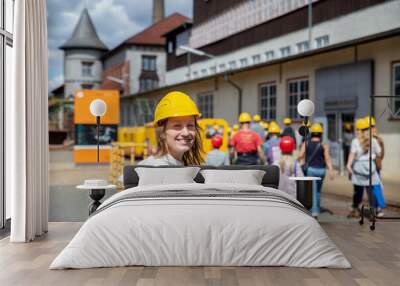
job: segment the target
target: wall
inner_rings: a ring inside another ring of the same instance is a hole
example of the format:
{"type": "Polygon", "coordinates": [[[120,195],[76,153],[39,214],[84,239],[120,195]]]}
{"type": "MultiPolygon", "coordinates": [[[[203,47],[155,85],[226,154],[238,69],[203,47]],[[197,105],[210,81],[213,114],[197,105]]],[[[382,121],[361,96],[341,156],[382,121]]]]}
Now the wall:
{"type": "MultiPolygon", "coordinates": [[[[381,94],[390,94],[391,84],[391,62],[400,59],[400,37],[387,39],[331,52],[276,65],[239,73],[229,77],[243,89],[243,110],[252,114],[259,113],[259,84],[272,81],[277,82],[277,119],[280,124],[287,113],[287,83],[289,79],[306,76],[309,80],[309,91],[310,99],[314,101],[323,100],[315,94],[315,72],[322,68],[331,68],[360,61],[373,61],[375,70],[374,77],[374,84],[375,92],[381,94]]],[[[231,125],[237,122],[238,110],[238,100],[237,91],[220,77],[213,79],[201,80],[194,82],[179,85],[137,96],[142,99],[146,97],[159,99],[168,92],[172,90],[180,90],[188,93],[195,98],[199,93],[210,92],[214,93],[214,109],[215,117],[225,118],[231,125]]],[[[400,169],[400,148],[393,148],[400,139],[400,121],[390,120],[387,112],[383,117],[378,119],[377,125],[385,141],[386,147],[386,157],[384,161],[385,175],[400,169]]],[[[375,105],[377,114],[381,113],[385,107],[385,102],[381,101],[375,105]]],[[[366,114],[367,104],[363,102],[363,115],[366,114]]],[[[366,94],[362,101],[368,100],[366,94]]]]}
{"type": "MultiPolygon", "coordinates": [[[[400,13],[400,1],[389,1],[382,4],[377,5],[337,18],[314,25],[312,29],[312,47],[315,47],[315,39],[320,36],[329,35],[329,45],[336,44],[390,30],[400,27],[399,15],[400,13]]],[[[275,59],[280,58],[280,48],[287,46],[291,46],[292,55],[298,53],[296,44],[308,40],[308,29],[303,29],[278,37],[228,53],[219,56],[214,59],[206,60],[202,57],[202,61],[191,64],[192,73],[206,68],[209,76],[210,72],[209,67],[224,63],[228,65],[230,61],[236,61],[238,68],[240,59],[247,58],[249,65],[253,65],[252,58],[253,55],[260,55],[262,63],[267,61],[265,54],[268,51],[274,51],[275,59]]],[[[166,84],[175,84],[184,81],[187,70],[187,66],[186,66],[169,71],[166,77],[166,84]]],[[[222,72],[218,69],[217,72],[222,72]]]]}

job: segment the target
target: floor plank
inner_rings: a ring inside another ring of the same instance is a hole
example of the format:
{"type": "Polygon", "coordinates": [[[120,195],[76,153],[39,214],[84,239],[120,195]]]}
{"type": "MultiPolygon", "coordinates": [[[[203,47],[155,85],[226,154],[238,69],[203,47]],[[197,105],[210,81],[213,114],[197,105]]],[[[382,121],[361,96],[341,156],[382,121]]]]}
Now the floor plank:
{"type": "Polygon", "coordinates": [[[179,286],[183,285],[206,286],[226,285],[231,286],[300,285],[386,285],[398,285],[397,275],[400,271],[400,222],[379,223],[375,232],[369,230],[368,225],[360,226],[355,222],[322,223],[321,225],[330,237],[343,252],[352,264],[353,269],[316,269],[281,267],[145,267],[141,266],[76,270],[66,270],[50,271],[48,267],[52,261],[71,239],[80,227],[82,223],[50,223],[49,233],[31,243],[9,243],[8,237],[0,241],[0,285],[4,286],[25,285],[64,285],[68,286],[77,285],[125,285],[148,286],[179,286]]]}

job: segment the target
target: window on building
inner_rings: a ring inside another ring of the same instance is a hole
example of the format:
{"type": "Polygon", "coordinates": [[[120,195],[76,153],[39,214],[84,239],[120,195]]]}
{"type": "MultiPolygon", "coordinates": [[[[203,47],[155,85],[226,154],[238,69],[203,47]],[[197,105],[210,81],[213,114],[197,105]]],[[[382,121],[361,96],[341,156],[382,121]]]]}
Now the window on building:
{"type": "Polygon", "coordinates": [[[202,115],[202,118],[213,118],[213,94],[208,93],[206,94],[201,94],[197,96],[197,103],[199,110],[202,115]]]}
{"type": "Polygon", "coordinates": [[[240,60],[240,66],[241,68],[246,67],[248,63],[247,58],[243,58],[241,59],[240,60]]]}
{"type": "Polygon", "coordinates": [[[210,74],[215,74],[216,72],[216,66],[212,66],[211,68],[210,66],[210,74]]]}
{"type": "Polygon", "coordinates": [[[140,79],[140,83],[139,81],[140,86],[140,88],[139,86],[141,92],[148,91],[154,89],[158,87],[158,80],[152,79],[146,78],[148,79],[140,79]]]}
{"type": "Polygon", "coordinates": [[[92,84],[86,83],[88,84],[81,84],[81,88],[84,89],[93,89],[94,87],[94,85],[92,84]]]}
{"type": "Polygon", "coordinates": [[[274,59],[274,51],[270,50],[272,51],[267,51],[265,54],[267,62],[268,61],[274,59]]]}
{"type": "Polygon", "coordinates": [[[291,52],[291,50],[290,46],[285,46],[287,47],[283,47],[280,49],[281,55],[281,57],[285,57],[290,56],[291,52]]]}
{"type": "Polygon", "coordinates": [[[224,72],[226,69],[226,68],[225,64],[220,64],[219,66],[219,70],[220,72],[224,72]]]}
{"type": "Polygon", "coordinates": [[[397,63],[393,65],[393,95],[396,96],[393,101],[393,106],[394,110],[393,111],[396,118],[400,118],[400,63],[397,63]]]}
{"type": "Polygon", "coordinates": [[[295,119],[300,119],[300,116],[297,111],[297,105],[301,100],[310,98],[309,97],[309,83],[308,79],[299,79],[289,80],[288,83],[288,114],[290,118],[295,119]]]}
{"type": "Polygon", "coordinates": [[[174,49],[174,46],[173,41],[168,41],[167,48],[167,53],[169,54],[173,53],[174,49]]]}
{"type": "Polygon", "coordinates": [[[252,58],[253,64],[259,64],[261,62],[261,58],[260,55],[253,55],[252,58]]]}
{"type": "Polygon", "coordinates": [[[93,62],[82,62],[81,69],[82,67],[82,76],[93,76],[93,71],[92,73],[93,66],[93,62]]]}
{"type": "Polygon", "coordinates": [[[144,56],[146,55],[142,56],[142,70],[147,71],[156,71],[156,56],[144,56]]]}
{"type": "Polygon", "coordinates": [[[230,61],[229,64],[229,69],[234,70],[232,69],[236,69],[236,61],[230,61]]]}
{"type": "Polygon", "coordinates": [[[309,50],[309,43],[308,41],[305,41],[297,43],[297,52],[300,53],[305,52],[309,50]]]}
{"type": "Polygon", "coordinates": [[[327,35],[323,35],[325,36],[318,37],[315,39],[316,43],[316,48],[321,48],[326,46],[329,45],[329,36],[327,35]]]}
{"type": "Polygon", "coordinates": [[[266,84],[262,84],[260,87],[260,114],[262,119],[267,120],[275,120],[276,118],[276,84],[274,83],[270,83],[266,84]]]}

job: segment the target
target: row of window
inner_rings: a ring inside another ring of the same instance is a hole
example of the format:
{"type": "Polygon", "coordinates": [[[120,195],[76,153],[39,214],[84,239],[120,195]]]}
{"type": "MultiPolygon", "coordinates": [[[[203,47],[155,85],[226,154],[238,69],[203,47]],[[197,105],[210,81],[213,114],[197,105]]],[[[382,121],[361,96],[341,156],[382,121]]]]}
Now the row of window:
{"type": "Polygon", "coordinates": [[[143,125],[146,123],[153,121],[154,117],[154,113],[156,105],[156,101],[153,99],[141,99],[143,100],[138,100],[122,105],[121,116],[121,126],[132,126],[143,125]]]}
{"type": "MultiPolygon", "coordinates": [[[[308,78],[301,78],[297,79],[288,80],[287,87],[287,115],[293,119],[301,119],[297,111],[297,105],[301,100],[309,98],[309,82],[308,78]]],[[[277,114],[277,87],[276,82],[268,82],[260,85],[259,92],[259,112],[262,119],[267,120],[276,120],[277,114]]],[[[138,103],[135,103],[129,107],[127,106],[122,119],[124,125],[138,125],[143,124],[152,120],[155,104],[154,100],[147,101],[149,102],[142,101],[139,108],[138,103]],[[129,116],[128,112],[134,116],[134,117],[129,116]]],[[[197,104],[200,112],[203,118],[214,118],[214,101],[212,93],[204,93],[197,96],[197,104]]],[[[398,112],[398,114],[392,114],[395,116],[400,117],[400,62],[393,65],[393,94],[398,97],[393,102],[392,112],[398,112]]]]}
{"type": "MultiPolygon", "coordinates": [[[[309,80],[305,78],[288,81],[287,89],[288,101],[288,106],[287,113],[290,118],[295,119],[301,119],[297,111],[297,105],[301,100],[309,98],[309,80]]],[[[260,116],[266,120],[276,120],[277,96],[277,88],[275,82],[260,84],[259,96],[260,116]]],[[[397,97],[393,101],[393,105],[391,109],[393,117],[400,117],[400,63],[393,64],[393,95],[397,97]]],[[[199,95],[197,100],[199,109],[203,116],[204,117],[213,117],[213,94],[206,94],[204,95],[199,95]]]]}
{"type": "MultiPolygon", "coordinates": [[[[156,56],[151,56],[145,55],[143,56],[142,57],[142,70],[147,71],[155,71],[157,70],[156,65],[156,60],[157,60],[156,56]]],[[[94,76],[93,69],[94,62],[86,61],[82,61],[81,64],[81,75],[84,76],[94,76]]]]}
{"type": "MultiPolygon", "coordinates": [[[[259,92],[260,92],[259,97],[260,115],[262,119],[269,120],[275,120],[277,115],[276,108],[277,110],[277,87],[275,82],[261,84],[259,92]]],[[[297,111],[297,106],[298,102],[309,97],[309,82],[307,78],[291,80],[288,83],[288,116],[293,119],[301,119],[297,111]]],[[[212,92],[211,93],[198,95],[197,102],[199,110],[203,118],[209,118],[214,116],[213,109],[213,96],[212,92]]]]}
{"type": "MultiPolygon", "coordinates": [[[[193,71],[192,76],[194,78],[201,76],[206,76],[210,74],[214,74],[218,72],[223,72],[227,70],[233,70],[239,68],[243,68],[249,66],[250,64],[255,65],[260,63],[263,61],[270,61],[278,57],[277,56],[274,50],[269,50],[262,55],[258,54],[254,55],[249,58],[244,58],[237,60],[239,61],[234,60],[227,63],[223,63],[216,66],[212,66],[208,68],[201,69],[200,71],[193,71]]],[[[315,39],[315,44],[316,48],[321,48],[329,45],[329,35],[325,35],[315,39]]],[[[307,51],[310,49],[308,41],[303,41],[296,44],[296,53],[302,53],[307,51]]],[[[286,46],[279,49],[280,57],[287,57],[293,54],[292,47],[290,46],[286,46]]]]}

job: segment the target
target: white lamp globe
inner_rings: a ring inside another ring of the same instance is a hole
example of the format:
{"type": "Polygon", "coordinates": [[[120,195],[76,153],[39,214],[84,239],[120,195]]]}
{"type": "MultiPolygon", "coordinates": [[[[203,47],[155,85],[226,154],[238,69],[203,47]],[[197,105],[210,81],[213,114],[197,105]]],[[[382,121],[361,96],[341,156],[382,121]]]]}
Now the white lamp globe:
{"type": "Polygon", "coordinates": [[[92,115],[97,117],[100,116],[100,117],[103,116],[106,112],[107,107],[105,102],[103,100],[99,99],[96,99],[92,101],[90,105],[90,111],[92,115]]]}
{"type": "Polygon", "coordinates": [[[311,100],[307,99],[303,99],[298,103],[297,108],[299,114],[304,117],[309,117],[313,115],[314,111],[314,104],[311,100]]]}

